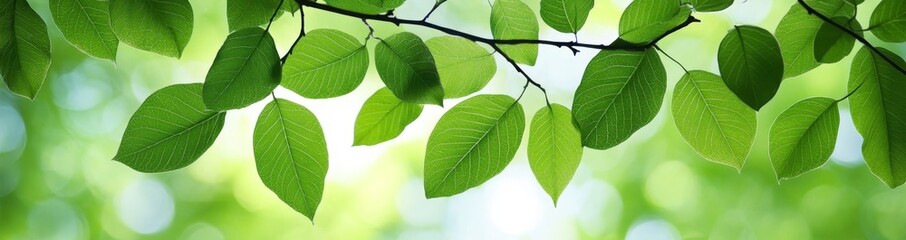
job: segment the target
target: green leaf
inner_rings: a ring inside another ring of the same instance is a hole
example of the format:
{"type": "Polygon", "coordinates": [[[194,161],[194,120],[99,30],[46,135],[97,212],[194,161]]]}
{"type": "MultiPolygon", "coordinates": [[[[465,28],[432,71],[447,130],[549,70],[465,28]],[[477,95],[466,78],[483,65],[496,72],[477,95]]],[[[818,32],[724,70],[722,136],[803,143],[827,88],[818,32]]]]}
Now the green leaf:
{"type": "Polygon", "coordinates": [[[111,60],[115,60],[119,41],[110,26],[109,1],[87,0],[50,0],[50,6],[51,16],[67,41],[80,50],[94,57],[111,60]]]}
{"type": "Polygon", "coordinates": [[[396,8],[403,4],[405,0],[325,0],[327,4],[335,7],[351,11],[368,14],[378,14],[387,12],[396,8]]]}
{"type": "Polygon", "coordinates": [[[253,148],[257,170],[262,182],[284,202],[298,212],[313,220],[317,209],[322,197],[325,179],[328,169],[328,151],[324,133],[318,120],[314,114],[304,107],[284,99],[276,99],[263,108],[255,127],[253,139],[253,148]]]}
{"type": "Polygon", "coordinates": [[[33,100],[42,87],[51,63],[50,44],[46,26],[40,17],[25,0],[12,0],[0,5],[0,73],[12,93],[33,100]]]}
{"type": "Polygon", "coordinates": [[[185,167],[197,160],[214,142],[223,127],[226,113],[206,109],[201,96],[202,84],[178,84],[163,88],[150,95],[132,116],[127,126],[117,153],[113,159],[141,172],[165,172],[185,167]]]}
{"type": "Polygon", "coordinates": [[[550,195],[555,205],[560,195],[567,186],[579,166],[583,150],[580,133],[573,123],[572,114],[567,107],[557,104],[553,104],[539,110],[534,116],[530,126],[528,145],[528,159],[532,170],[541,187],[550,195]]]}
{"type": "Polygon", "coordinates": [[[841,17],[847,20],[852,19],[856,13],[856,9],[855,5],[848,0],[805,0],[807,4],[820,13],[824,15],[832,18],[837,17],[841,17]]]}
{"type": "Polygon", "coordinates": [[[512,98],[504,95],[480,95],[468,99],[455,106],[442,116],[428,139],[425,161],[425,173],[424,186],[427,199],[455,195],[482,184],[501,172],[513,158],[521,142],[525,126],[525,117],[521,105],[512,98]]]}
{"type": "Polygon", "coordinates": [[[775,32],[776,38],[780,45],[782,55],[784,62],[784,78],[791,78],[805,73],[819,66],[820,64],[815,57],[815,49],[814,45],[816,37],[823,23],[821,19],[810,15],[800,5],[796,4],[791,7],[789,11],[781,20],[775,32]]]}
{"type": "Polygon", "coordinates": [[[300,9],[300,6],[293,0],[284,0],[284,2],[281,6],[281,9],[285,12],[293,14],[294,13],[300,9]]]}
{"type": "MultiPolygon", "coordinates": [[[[829,22],[824,22],[820,28],[815,39],[814,47],[815,57],[820,63],[834,63],[839,61],[846,57],[852,50],[856,40],[847,33],[841,30],[829,22]]],[[[847,19],[841,17],[837,17],[832,20],[843,25],[850,25],[847,19]]],[[[857,29],[860,27],[858,22],[854,18],[851,23],[851,29],[857,29]]],[[[861,36],[862,32],[855,32],[861,36]]]]}
{"type": "Polygon", "coordinates": [[[822,166],[830,158],[835,146],[839,124],[839,113],[836,100],[823,97],[816,97],[803,100],[796,103],[778,116],[770,131],[770,157],[778,180],[793,178],[822,166]]]}
{"type": "MultiPolygon", "coordinates": [[[[280,3],[280,0],[227,0],[227,21],[230,32],[250,27],[255,27],[267,24],[280,3]]],[[[283,0],[287,2],[292,0],[283,0]]]]}
{"type": "MultiPolygon", "coordinates": [[[[514,39],[531,40],[538,39],[539,35],[539,24],[534,12],[530,7],[520,0],[496,0],[493,5],[491,10],[490,27],[494,39],[505,40],[514,39]]],[[[537,44],[521,44],[517,45],[500,45],[499,48],[515,62],[532,66],[536,63],[539,48],[537,44]]]]}
{"type": "Polygon", "coordinates": [[[721,42],[718,53],[719,69],[728,88],[745,103],[757,111],[774,97],[783,79],[784,67],[780,46],[771,33],[761,28],[753,26],[737,26],[728,32],[721,42]]]}
{"type": "Polygon", "coordinates": [[[672,102],[672,112],[675,123],[681,135],[691,147],[707,160],[730,166],[738,170],[742,168],[753,143],[756,132],[757,121],[755,112],[733,94],[724,84],[720,77],[711,73],[695,70],[684,75],[675,87],[672,102]]]}
{"type": "Polygon", "coordinates": [[[417,119],[423,109],[422,105],[405,102],[399,99],[387,88],[381,88],[365,101],[355,121],[354,136],[353,146],[368,145],[375,145],[390,140],[399,136],[408,125],[417,119]]]}
{"type": "Polygon", "coordinates": [[[467,96],[480,90],[486,86],[496,73],[497,66],[492,54],[472,41],[463,38],[450,36],[444,36],[442,37],[437,37],[427,40],[426,44],[430,50],[436,62],[440,78],[444,91],[444,98],[457,98],[467,96]]]}
{"type": "Polygon", "coordinates": [[[595,149],[607,149],[615,146],[629,138],[632,134],[650,122],[655,116],[659,112],[666,89],[666,73],[658,55],[654,49],[649,48],[645,51],[603,50],[593,58],[586,68],[580,84],[575,93],[573,105],[574,116],[583,137],[582,141],[585,146],[595,149]]]}
{"type": "MultiPolygon", "coordinates": [[[[849,87],[850,91],[859,88],[849,98],[854,125],[864,140],[862,148],[864,158],[871,171],[879,178],[892,188],[903,184],[906,179],[906,76],[880,56],[863,47],[856,55],[853,60],[850,74],[849,87]]],[[[906,69],[906,61],[885,49],[880,49],[887,57],[894,60],[898,65],[906,69]]]]}
{"type": "Polygon", "coordinates": [[[690,4],[697,12],[714,12],[723,10],[729,7],[733,4],[734,0],[682,0],[683,4],[684,3],[690,4]]]}
{"type": "Polygon", "coordinates": [[[541,0],[540,5],[540,14],[543,21],[549,26],[560,32],[567,33],[577,33],[582,27],[586,21],[589,14],[594,5],[594,0],[541,0]]]}
{"type": "Polygon", "coordinates": [[[350,93],[359,86],[364,79],[369,65],[369,57],[367,48],[354,37],[341,31],[330,29],[317,29],[311,31],[298,42],[293,54],[289,56],[283,67],[283,78],[281,85],[304,97],[316,99],[337,97],[350,93]]]}
{"type": "Polygon", "coordinates": [[[433,104],[442,106],[444,94],[434,60],[429,49],[417,35],[407,32],[401,32],[379,42],[375,49],[375,59],[377,70],[383,82],[399,99],[412,103],[423,104],[433,104]]]}
{"type": "Polygon", "coordinates": [[[229,35],[217,55],[206,77],[204,85],[204,102],[208,108],[218,110],[225,110],[242,108],[265,98],[279,85],[281,76],[280,60],[273,41],[270,35],[259,27],[252,27],[237,31],[229,35]]]}
{"type": "Polygon", "coordinates": [[[678,26],[684,22],[690,16],[691,12],[689,8],[682,6],[678,0],[635,0],[627,6],[620,19],[619,24],[619,29],[620,39],[636,44],[649,43],[673,28],[678,26]]]}
{"type": "Polygon", "coordinates": [[[871,15],[869,28],[874,35],[880,39],[887,42],[906,42],[906,0],[885,0],[880,2],[871,15]]]}
{"type": "Polygon", "coordinates": [[[192,8],[188,0],[110,0],[110,21],[113,31],[121,42],[141,50],[157,53],[166,56],[179,58],[192,35],[194,18],[192,8]]]}

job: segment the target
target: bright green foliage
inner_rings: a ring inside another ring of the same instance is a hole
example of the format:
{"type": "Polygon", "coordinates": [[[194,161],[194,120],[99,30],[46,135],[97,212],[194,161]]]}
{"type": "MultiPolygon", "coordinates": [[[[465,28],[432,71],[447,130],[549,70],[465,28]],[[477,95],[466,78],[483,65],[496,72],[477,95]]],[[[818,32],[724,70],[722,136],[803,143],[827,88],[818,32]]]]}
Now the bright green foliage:
{"type": "Polygon", "coordinates": [[[139,49],[160,54],[166,56],[180,58],[192,35],[194,18],[192,9],[188,0],[110,0],[110,21],[113,31],[121,42],[139,49]]]}
{"type": "Polygon", "coordinates": [[[869,28],[874,35],[880,39],[887,42],[906,42],[906,0],[883,0],[874,10],[870,19],[870,26],[869,28]]]}
{"type": "Polygon", "coordinates": [[[733,4],[734,0],[682,0],[683,3],[687,3],[691,5],[697,12],[714,12],[723,10],[729,7],[733,4]]]}
{"type": "Polygon", "coordinates": [[[50,8],[53,19],[67,41],[80,50],[94,57],[111,60],[115,60],[119,41],[110,26],[109,1],[87,0],[50,0],[50,8]]]}
{"type": "Polygon", "coordinates": [[[448,110],[437,123],[428,140],[424,168],[424,183],[426,198],[450,196],[460,193],[485,182],[502,171],[513,158],[521,142],[525,126],[525,117],[521,105],[512,98],[504,95],[479,95],[466,100],[448,110]]]}
{"type": "Polygon", "coordinates": [[[299,41],[294,51],[283,66],[283,78],[281,85],[307,98],[329,98],[344,95],[352,91],[360,85],[364,78],[369,66],[369,57],[367,48],[354,37],[341,31],[330,29],[317,29],[311,31],[299,41]]]}
{"type": "Polygon", "coordinates": [[[417,35],[407,32],[402,32],[380,41],[375,49],[375,60],[378,73],[385,84],[398,98],[408,102],[420,104],[433,104],[442,106],[444,91],[441,85],[435,62],[428,48],[417,35]]]}
{"type": "Polygon", "coordinates": [[[718,60],[720,71],[727,86],[738,97],[749,106],[757,111],[774,97],[783,79],[783,71],[784,67],[780,46],[771,33],[761,28],[753,26],[738,26],[727,33],[720,45],[718,55],[718,60]]]}
{"type": "Polygon", "coordinates": [[[325,0],[327,4],[339,8],[361,13],[370,14],[375,14],[384,13],[394,9],[398,7],[403,4],[405,0],[325,0]]]}
{"type": "Polygon", "coordinates": [[[140,172],[165,172],[185,167],[197,160],[213,143],[219,134],[223,126],[226,113],[206,109],[201,96],[202,84],[178,84],[163,88],[150,95],[133,115],[126,128],[118,151],[114,159],[140,172]]]}
{"type": "Polygon", "coordinates": [[[653,119],[660,109],[666,89],[666,73],[661,61],[654,49],[643,51],[603,50],[595,56],[587,66],[579,86],[575,93],[573,107],[575,119],[581,131],[584,145],[596,149],[607,149],[615,146],[629,138],[633,133],[649,123],[653,119]]]}
{"type": "Polygon", "coordinates": [[[355,121],[353,146],[366,145],[375,145],[390,140],[399,136],[408,125],[417,119],[423,109],[422,105],[405,102],[399,99],[387,88],[381,88],[365,101],[355,121]]]}
{"type": "Polygon", "coordinates": [[[280,60],[273,41],[269,33],[258,27],[252,27],[237,31],[229,35],[217,55],[205,79],[203,95],[206,106],[211,109],[220,110],[236,109],[244,107],[263,99],[275,89],[279,84],[281,76],[280,60]]]}
{"type": "MultiPolygon", "coordinates": [[[[852,50],[856,40],[851,36],[831,23],[825,22],[821,26],[817,33],[814,44],[815,57],[818,62],[823,63],[834,63],[839,61],[846,57],[852,50]]],[[[832,19],[844,26],[849,25],[849,20],[841,17],[837,17],[832,19]]],[[[851,23],[851,29],[859,29],[859,23],[854,18],[851,23]]],[[[855,32],[861,36],[863,32],[855,32]]]]}
{"type": "Polygon", "coordinates": [[[809,71],[820,65],[815,56],[815,49],[814,45],[816,37],[823,23],[819,18],[809,15],[805,9],[797,4],[791,7],[789,11],[781,20],[775,32],[777,40],[781,47],[782,56],[784,61],[784,78],[789,78],[797,76],[809,71]]]}
{"type": "Polygon", "coordinates": [[[541,0],[540,14],[543,21],[549,26],[560,32],[567,33],[577,33],[585,23],[590,12],[594,5],[594,0],[541,0]]]}
{"type": "Polygon", "coordinates": [[[531,122],[528,143],[528,159],[532,170],[541,187],[550,195],[555,205],[560,195],[567,186],[578,168],[582,155],[583,148],[580,133],[573,123],[572,113],[564,106],[557,104],[553,104],[548,107],[541,108],[534,116],[531,122]]]}
{"type": "Polygon", "coordinates": [[[806,3],[820,13],[824,15],[832,18],[836,17],[840,17],[844,18],[848,20],[853,18],[856,13],[856,9],[855,5],[848,0],[806,0],[806,3]]]}
{"type": "Polygon", "coordinates": [[[730,89],[726,87],[720,77],[708,72],[695,70],[684,75],[675,87],[672,102],[672,112],[675,123],[681,135],[689,144],[693,148],[706,159],[738,169],[742,168],[753,143],[756,131],[756,112],[736,97],[730,89]]]}
{"type": "MultiPolygon", "coordinates": [[[[280,0],[227,0],[227,19],[229,30],[234,31],[250,27],[255,27],[267,24],[280,3],[280,0]]],[[[293,1],[291,0],[283,0],[286,1],[293,1]]]]}
{"type": "MultiPolygon", "coordinates": [[[[520,0],[496,0],[492,7],[490,21],[490,26],[492,34],[495,39],[538,39],[539,33],[539,24],[534,12],[530,7],[520,0]]],[[[536,62],[538,54],[538,45],[530,44],[522,44],[518,45],[499,45],[500,49],[513,60],[518,63],[533,66],[536,62]]]]}
{"type": "Polygon", "coordinates": [[[328,169],[328,152],[324,133],[318,120],[314,114],[304,107],[284,99],[275,99],[262,110],[254,129],[253,144],[254,155],[258,174],[264,184],[289,206],[313,220],[323,193],[324,183],[328,169]]]}
{"type": "Polygon", "coordinates": [[[678,0],[635,0],[627,7],[620,18],[619,29],[620,39],[624,40],[630,43],[641,44],[651,42],[671,29],[683,23],[690,16],[691,12],[689,8],[682,6],[678,0]]]}
{"type": "MultiPolygon", "coordinates": [[[[860,88],[849,98],[854,125],[864,139],[862,148],[865,161],[873,173],[892,188],[903,184],[906,179],[906,75],[896,70],[894,66],[883,60],[881,56],[873,53],[868,48],[862,48],[856,55],[852,63],[849,85],[850,91],[860,88]]],[[[901,67],[906,68],[906,61],[885,49],[880,49],[886,56],[894,61],[901,67]]]]}
{"type": "Polygon", "coordinates": [[[50,48],[50,43],[45,23],[29,5],[26,0],[8,0],[0,5],[0,73],[12,93],[31,99],[35,98],[43,84],[51,63],[50,48]]]}
{"type": "Polygon", "coordinates": [[[430,39],[425,42],[433,55],[444,91],[444,98],[457,98],[466,96],[476,92],[485,87],[494,76],[497,70],[497,66],[492,54],[474,42],[463,38],[450,36],[444,36],[430,39]]]}
{"type": "Polygon", "coordinates": [[[834,150],[839,126],[839,112],[836,100],[823,97],[816,97],[803,100],[796,103],[778,116],[770,131],[770,141],[769,145],[771,161],[778,180],[793,178],[822,166],[830,157],[834,150]]]}

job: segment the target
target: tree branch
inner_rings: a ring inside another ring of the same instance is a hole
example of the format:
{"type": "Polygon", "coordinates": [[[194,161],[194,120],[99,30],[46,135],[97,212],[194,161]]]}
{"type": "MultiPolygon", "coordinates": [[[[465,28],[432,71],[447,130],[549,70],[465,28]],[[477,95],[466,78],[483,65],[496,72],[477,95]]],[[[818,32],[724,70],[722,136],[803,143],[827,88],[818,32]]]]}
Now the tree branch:
{"type": "MultiPolygon", "coordinates": [[[[538,83],[533,80],[516,62],[505,53],[495,44],[489,44],[494,49],[496,53],[500,54],[503,57],[521,74],[525,77],[526,81],[526,88],[530,83],[536,87],[541,90],[544,95],[547,105],[551,105],[550,104],[547,93],[545,88],[544,88],[538,83]]],[[[520,99],[521,97],[523,95],[520,95],[520,99]]]]}
{"type": "Polygon", "coordinates": [[[289,49],[286,54],[282,59],[281,57],[281,64],[283,64],[287,61],[288,57],[292,54],[298,43],[305,35],[306,34],[305,29],[305,16],[304,11],[300,6],[299,10],[300,14],[300,31],[296,39],[289,49]]]}
{"type": "Polygon", "coordinates": [[[806,3],[805,0],[798,0],[799,5],[800,5],[811,15],[813,15],[828,23],[845,32],[854,38],[872,51],[878,55],[884,60],[890,64],[899,71],[905,75],[906,75],[906,69],[905,69],[880,51],[880,50],[863,37],[859,35],[854,31],[832,20],[828,17],[819,12],[815,9],[806,3]]]}

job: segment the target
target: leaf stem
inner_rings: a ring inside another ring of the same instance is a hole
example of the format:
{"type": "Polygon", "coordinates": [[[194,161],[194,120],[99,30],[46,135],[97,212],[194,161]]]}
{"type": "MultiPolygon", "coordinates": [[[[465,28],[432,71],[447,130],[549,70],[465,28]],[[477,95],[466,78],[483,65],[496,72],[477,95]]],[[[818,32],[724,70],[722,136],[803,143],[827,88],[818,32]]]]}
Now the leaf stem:
{"type": "Polygon", "coordinates": [[[689,72],[685,66],[684,68],[684,65],[667,53],[657,45],[654,45],[654,48],[661,53],[671,60],[679,66],[685,71],[683,72],[689,73],[689,72]]]}
{"type": "Polygon", "coordinates": [[[423,17],[422,21],[427,21],[427,20],[435,11],[437,9],[444,3],[447,1],[445,0],[441,1],[437,1],[428,13],[423,17]]]}
{"type": "Polygon", "coordinates": [[[526,80],[526,84],[525,85],[522,93],[517,100],[521,98],[529,84],[531,84],[541,90],[544,95],[547,105],[551,105],[545,88],[531,78],[517,63],[504,52],[495,44],[489,45],[494,49],[496,53],[500,54],[503,57],[522,75],[523,75],[526,80]]]}
{"type": "Polygon", "coordinates": [[[303,10],[300,6],[299,10],[300,14],[300,31],[296,39],[289,49],[287,53],[281,59],[281,65],[285,63],[290,55],[292,54],[298,43],[305,35],[305,15],[303,10]]]}
{"type": "Polygon", "coordinates": [[[836,101],[836,102],[840,102],[847,99],[851,96],[856,92],[864,85],[865,81],[863,80],[860,84],[846,95],[843,97],[837,100],[836,101]]]}

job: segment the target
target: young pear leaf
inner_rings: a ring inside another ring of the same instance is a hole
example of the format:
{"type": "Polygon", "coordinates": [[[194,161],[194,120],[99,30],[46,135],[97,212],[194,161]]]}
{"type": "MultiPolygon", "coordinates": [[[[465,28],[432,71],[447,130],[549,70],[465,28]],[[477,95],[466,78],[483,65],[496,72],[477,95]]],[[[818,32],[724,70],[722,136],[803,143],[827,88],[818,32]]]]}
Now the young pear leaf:
{"type": "Polygon", "coordinates": [[[887,42],[906,42],[906,0],[885,0],[880,2],[871,15],[869,28],[871,31],[877,38],[887,42]]]}
{"type": "MultiPolygon", "coordinates": [[[[895,67],[867,48],[863,47],[855,56],[852,62],[848,86],[851,91],[858,89],[849,98],[853,121],[856,128],[864,140],[862,148],[863,156],[871,171],[891,188],[899,186],[906,182],[906,75],[898,71],[895,67]]],[[[901,67],[906,68],[906,61],[886,49],[879,50],[901,67]]]]}
{"type": "Polygon", "coordinates": [[[575,93],[573,105],[573,113],[582,135],[582,141],[585,146],[595,149],[607,149],[615,146],[629,138],[632,134],[650,122],[659,111],[661,106],[666,89],[666,72],[659,57],[654,49],[649,48],[645,51],[603,50],[592,59],[586,68],[580,84],[575,93]]]}
{"type": "MultiPolygon", "coordinates": [[[[227,21],[230,32],[251,27],[257,27],[268,23],[280,3],[281,0],[227,0],[227,21]]],[[[282,0],[290,3],[293,0],[282,0]]]]}
{"type": "Polygon", "coordinates": [[[620,19],[619,24],[619,29],[620,39],[633,44],[641,44],[648,43],[656,39],[671,29],[680,25],[690,16],[691,10],[683,5],[677,0],[635,0],[627,6],[620,19]]]}
{"type": "Polygon", "coordinates": [[[444,98],[457,98],[467,96],[480,90],[485,87],[495,74],[497,69],[496,63],[492,54],[474,42],[464,38],[449,36],[431,38],[425,42],[432,54],[436,62],[440,78],[444,91],[444,98]]]}
{"type": "Polygon", "coordinates": [[[119,41],[110,26],[109,1],[87,0],[51,0],[49,6],[54,21],[67,41],[80,50],[94,57],[104,59],[115,60],[119,41]]]}
{"type": "MultiPolygon", "coordinates": [[[[530,7],[520,0],[496,0],[493,5],[491,11],[490,26],[492,34],[495,39],[505,40],[510,39],[538,39],[539,33],[539,24],[534,12],[530,7]]],[[[532,66],[536,63],[539,48],[537,44],[520,44],[518,45],[499,45],[500,49],[510,57],[515,62],[532,66]]]]}
{"type": "Polygon", "coordinates": [[[10,91],[15,94],[33,100],[43,85],[51,63],[50,42],[46,26],[40,17],[25,0],[8,0],[0,4],[0,42],[0,73],[10,91]]]}
{"type": "Polygon", "coordinates": [[[293,54],[289,56],[283,67],[283,78],[281,85],[304,97],[316,99],[337,97],[350,93],[359,86],[364,79],[369,65],[369,57],[367,48],[354,37],[341,31],[330,29],[316,29],[311,31],[298,42],[293,54]]]}
{"type": "Polygon", "coordinates": [[[503,95],[478,95],[462,102],[452,108],[441,117],[428,139],[424,169],[424,185],[426,197],[431,198],[450,196],[455,195],[482,184],[501,172],[513,158],[522,140],[525,124],[524,112],[520,104],[510,97],[503,95]]]}
{"type": "Polygon", "coordinates": [[[418,104],[433,104],[442,106],[444,94],[433,56],[428,48],[417,35],[407,32],[402,32],[380,41],[375,49],[375,60],[378,73],[387,87],[401,100],[418,104]]]}
{"type": "Polygon", "coordinates": [[[298,212],[313,220],[317,209],[322,197],[326,175],[328,170],[328,152],[324,133],[318,120],[313,113],[304,107],[284,99],[276,99],[263,108],[254,129],[253,148],[257,171],[263,183],[284,202],[298,212]]]}
{"type": "Polygon", "coordinates": [[[723,10],[729,7],[733,4],[734,0],[682,0],[683,4],[684,3],[690,4],[697,12],[715,12],[723,10]]]}
{"type": "Polygon", "coordinates": [[[839,124],[839,113],[836,100],[823,97],[815,97],[798,102],[780,114],[775,121],[770,131],[770,141],[769,145],[771,161],[778,180],[793,178],[822,166],[830,158],[835,146],[839,124]]]}
{"type": "Polygon", "coordinates": [[[753,26],[737,26],[726,34],[719,46],[718,57],[719,68],[727,87],[738,97],[749,106],[757,111],[774,97],[783,79],[784,66],[780,46],[771,33],[761,28],[753,26]]]}
{"type": "Polygon", "coordinates": [[[408,125],[417,119],[423,109],[422,105],[405,102],[399,99],[387,88],[381,88],[365,101],[355,121],[353,146],[368,145],[375,145],[390,140],[399,136],[408,125]]]}
{"type": "Polygon", "coordinates": [[[738,99],[730,89],[726,87],[720,77],[711,73],[695,70],[684,75],[675,87],[672,102],[672,112],[675,123],[681,135],[690,146],[707,160],[730,166],[739,170],[744,164],[753,143],[756,132],[756,115],[754,110],[738,99]]]}
{"type": "Polygon", "coordinates": [[[114,33],[121,42],[141,50],[157,53],[166,56],[179,58],[192,35],[194,18],[192,8],[188,0],[110,0],[110,22],[114,33]]]}
{"type": "Polygon", "coordinates": [[[351,11],[368,14],[378,14],[387,12],[392,10],[398,7],[403,4],[405,0],[325,0],[327,4],[335,7],[351,11]]]}
{"type": "Polygon", "coordinates": [[[594,5],[594,0],[541,0],[540,5],[540,14],[543,21],[549,26],[560,32],[567,33],[577,33],[585,23],[590,12],[594,5]]]}
{"type": "Polygon", "coordinates": [[[265,30],[258,27],[251,27],[234,32],[228,36],[218,53],[205,79],[203,95],[206,106],[211,109],[220,110],[238,109],[249,105],[265,98],[279,85],[281,76],[280,60],[272,38],[265,30]]]}
{"type": "Polygon", "coordinates": [[[564,106],[557,104],[553,104],[548,107],[543,107],[536,113],[531,121],[528,144],[528,159],[532,170],[541,187],[550,195],[555,205],[560,195],[571,180],[579,165],[582,155],[583,148],[581,140],[581,134],[573,123],[572,113],[564,106]]]}
{"type": "Polygon", "coordinates": [[[197,160],[214,142],[224,125],[225,112],[210,110],[206,108],[202,100],[202,84],[173,84],[155,92],[147,98],[129,120],[120,145],[116,155],[113,159],[141,172],[165,172],[185,167],[197,160]]]}

